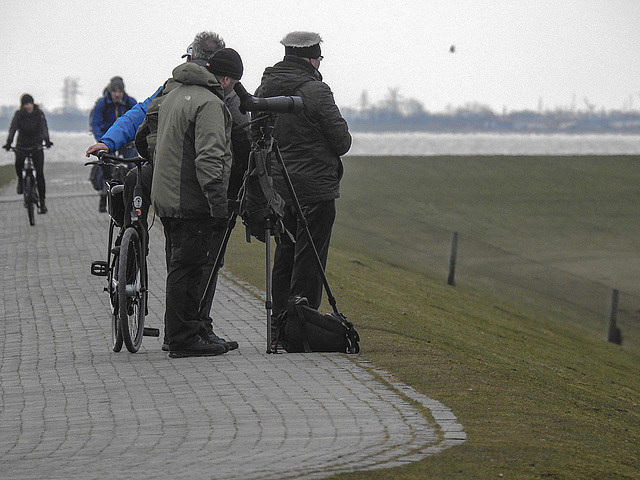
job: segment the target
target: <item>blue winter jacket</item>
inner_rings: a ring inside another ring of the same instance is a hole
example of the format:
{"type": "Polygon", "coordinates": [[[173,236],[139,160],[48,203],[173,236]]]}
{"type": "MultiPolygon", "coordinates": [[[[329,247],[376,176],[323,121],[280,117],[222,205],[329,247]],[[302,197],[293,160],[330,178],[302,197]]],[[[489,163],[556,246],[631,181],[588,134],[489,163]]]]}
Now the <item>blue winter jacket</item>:
{"type": "Polygon", "coordinates": [[[109,93],[107,93],[96,102],[91,114],[91,130],[96,140],[100,139],[114,122],[127,111],[131,109],[137,102],[134,98],[125,94],[121,104],[114,103],[109,93]]]}
{"type": "Polygon", "coordinates": [[[110,153],[118,150],[127,143],[134,141],[137,130],[139,126],[144,121],[149,103],[160,93],[163,87],[161,86],[153,95],[135,105],[123,115],[117,119],[98,141],[105,144],[109,149],[110,153]]]}

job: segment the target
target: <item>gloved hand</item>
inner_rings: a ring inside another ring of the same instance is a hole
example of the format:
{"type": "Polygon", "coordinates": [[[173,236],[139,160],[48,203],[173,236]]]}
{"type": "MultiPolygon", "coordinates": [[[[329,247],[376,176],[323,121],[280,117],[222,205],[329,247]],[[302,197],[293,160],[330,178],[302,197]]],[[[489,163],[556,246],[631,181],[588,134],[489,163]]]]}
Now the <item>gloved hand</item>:
{"type": "Polygon", "coordinates": [[[51,141],[47,141],[46,143],[45,141],[45,146],[47,149],[53,146],[53,143],[51,141]]]}
{"type": "Polygon", "coordinates": [[[8,144],[5,144],[2,148],[7,151],[10,151],[11,147],[11,144],[7,143],[8,144]]]}

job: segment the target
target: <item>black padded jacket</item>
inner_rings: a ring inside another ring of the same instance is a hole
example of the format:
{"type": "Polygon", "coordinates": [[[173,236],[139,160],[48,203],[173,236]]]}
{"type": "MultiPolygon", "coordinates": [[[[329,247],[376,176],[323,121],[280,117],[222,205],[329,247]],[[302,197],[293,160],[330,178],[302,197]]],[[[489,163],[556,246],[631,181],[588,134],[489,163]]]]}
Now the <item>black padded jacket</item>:
{"type": "MultiPolygon", "coordinates": [[[[303,112],[274,115],[271,120],[274,125],[273,135],[277,142],[301,206],[338,198],[340,194],[340,182],[343,172],[343,166],[340,157],[349,151],[352,139],[346,122],[335,103],[333,95],[328,85],[322,81],[322,76],[309,62],[294,56],[285,56],[284,60],[265,70],[255,96],[266,97],[285,95],[301,96],[304,104],[303,112]]],[[[289,204],[291,200],[281,173],[277,167],[272,172],[276,190],[289,204]]],[[[253,136],[257,134],[256,126],[252,126],[253,136]]]]}

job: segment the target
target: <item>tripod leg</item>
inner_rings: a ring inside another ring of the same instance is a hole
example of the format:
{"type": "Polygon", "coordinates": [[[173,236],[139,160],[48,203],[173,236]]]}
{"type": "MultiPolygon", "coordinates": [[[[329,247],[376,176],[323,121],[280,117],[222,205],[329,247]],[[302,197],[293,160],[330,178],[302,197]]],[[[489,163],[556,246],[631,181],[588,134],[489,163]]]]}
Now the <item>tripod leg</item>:
{"type": "Polygon", "coordinates": [[[265,307],[267,315],[267,345],[266,354],[275,353],[272,347],[273,338],[272,337],[272,291],[271,293],[272,285],[271,258],[271,228],[270,221],[267,220],[265,228],[265,279],[266,277],[265,307]]]}
{"type": "Polygon", "coordinates": [[[224,256],[232,231],[235,226],[237,215],[236,213],[232,213],[228,221],[224,237],[216,256],[215,264],[209,276],[205,290],[199,304],[198,313],[198,318],[203,319],[209,313],[205,311],[207,305],[210,303],[214,293],[214,288],[216,284],[216,276],[220,269],[223,256],[224,256]]]}

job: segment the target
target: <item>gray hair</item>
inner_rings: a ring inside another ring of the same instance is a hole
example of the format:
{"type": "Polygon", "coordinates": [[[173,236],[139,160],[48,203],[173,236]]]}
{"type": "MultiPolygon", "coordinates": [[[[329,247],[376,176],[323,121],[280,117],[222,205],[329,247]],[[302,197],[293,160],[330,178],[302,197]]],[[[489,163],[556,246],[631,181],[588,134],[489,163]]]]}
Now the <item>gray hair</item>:
{"type": "Polygon", "coordinates": [[[208,60],[210,56],[217,51],[225,47],[225,42],[218,34],[208,31],[203,31],[196,35],[191,45],[192,53],[192,60],[208,60]]]}

